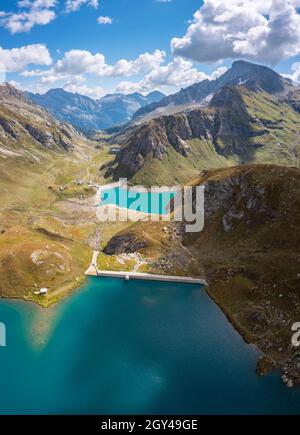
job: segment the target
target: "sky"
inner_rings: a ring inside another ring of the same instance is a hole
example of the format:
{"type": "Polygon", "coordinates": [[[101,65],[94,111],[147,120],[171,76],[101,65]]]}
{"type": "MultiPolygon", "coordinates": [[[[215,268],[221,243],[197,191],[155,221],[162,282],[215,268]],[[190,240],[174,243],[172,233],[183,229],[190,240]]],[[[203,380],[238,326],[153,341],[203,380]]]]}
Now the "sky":
{"type": "Polygon", "coordinates": [[[22,90],[43,93],[52,88],[62,87],[66,90],[97,98],[112,92],[132,93],[137,91],[145,94],[157,89],[169,94],[204,79],[213,80],[226,71],[235,59],[243,59],[270,66],[296,82],[300,81],[300,0],[180,0],[0,0],[0,80],[9,82],[22,90]]]}

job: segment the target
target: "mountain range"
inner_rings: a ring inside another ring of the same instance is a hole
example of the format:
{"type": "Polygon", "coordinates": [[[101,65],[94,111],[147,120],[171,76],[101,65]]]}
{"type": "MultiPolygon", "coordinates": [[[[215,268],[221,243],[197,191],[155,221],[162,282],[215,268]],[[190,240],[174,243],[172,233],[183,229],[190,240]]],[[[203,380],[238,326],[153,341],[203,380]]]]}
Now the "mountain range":
{"type": "Polygon", "coordinates": [[[202,170],[251,163],[278,164],[297,167],[300,148],[300,90],[290,81],[269,68],[243,61],[237,61],[220,77],[212,81],[205,80],[154,103],[163,96],[158,92],[153,92],[145,97],[137,93],[125,96],[120,94],[106,96],[98,101],[59,89],[50,90],[44,96],[24,93],[7,84],[0,87],[0,121],[1,153],[8,155],[38,154],[47,152],[70,151],[78,141],[87,143],[83,135],[77,134],[76,129],[90,132],[111,123],[103,116],[103,112],[116,122],[126,115],[126,122],[107,138],[105,143],[117,147],[116,156],[103,163],[101,169],[106,178],[128,177],[132,183],[159,184],[185,182],[195,177],[202,170]],[[144,105],[143,114],[140,109],[134,114],[135,107],[144,105]],[[134,118],[129,122],[128,110],[134,118]]]}
{"type": "Polygon", "coordinates": [[[35,103],[45,108],[54,116],[62,121],[68,122],[78,129],[88,134],[94,131],[106,129],[129,122],[134,113],[142,107],[157,102],[166,96],[158,91],[154,91],[145,96],[139,93],[134,93],[126,95],[122,94],[109,94],[97,100],[75,93],[68,92],[63,89],[52,89],[43,95],[39,94],[27,93],[28,97],[35,103]]]}
{"type": "Polygon", "coordinates": [[[226,71],[223,75],[214,80],[207,79],[183,89],[176,93],[151,104],[140,109],[134,114],[133,119],[144,117],[148,114],[164,114],[164,108],[169,109],[175,106],[175,111],[177,106],[187,106],[201,103],[206,99],[209,101],[214,94],[226,84],[237,85],[245,84],[249,80],[254,81],[259,84],[262,89],[269,93],[273,93],[282,91],[284,87],[282,77],[274,73],[274,71],[267,67],[254,64],[244,61],[235,61],[230,69],[226,71]]]}
{"type": "Polygon", "coordinates": [[[185,182],[196,176],[200,170],[250,163],[271,163],[292,166],[297,165],[297,160],[300,149],[300,140],[299,89],[290,81],[269,68],[243,61],[238,61],[222,76],[210,83],[206,80],[161,101],[158,105],[163,106],[164,114],[157,112],[153,105],[147,106],[135,115],[132,122],[111,138],[111,143],[121,145],[114,161],[105,168],[107,177],[119,178],[125,176],[131,179],[132,183],[160,184],[185,182]]]}

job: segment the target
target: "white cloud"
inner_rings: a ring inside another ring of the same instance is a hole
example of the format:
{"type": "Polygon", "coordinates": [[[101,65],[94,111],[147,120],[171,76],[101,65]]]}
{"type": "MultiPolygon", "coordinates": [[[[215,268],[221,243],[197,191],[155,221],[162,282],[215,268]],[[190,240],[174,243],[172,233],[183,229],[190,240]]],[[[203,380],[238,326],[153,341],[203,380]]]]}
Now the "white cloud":
{"type": "Polygon", "coordinates": [[[50,54],[46,46],[42,44],[31,44],[33,45],[24,46],[19,48],[5,49],[0,46],[0,59],[1,67],[7,72],[19,72],[28,66],[32,64],[49,66],[52,62],[50,54]]]}
{"type": "Polygon", "coordinates": [[[36,25],[45,25],[49,23],[56,18],[56,14],[54,10],[58,0],[35,0],[31,1],[27,0],[20,0],[18,3],[18,11],[14,13],[1,11],[0,14],[0,25],[6,28],[13,34],[17,33],[26,32],[32,29],[36,25]]]}
{"type": "Polygon", "coordinates": [[[113,19],[107,16],[100,16],[99,18],[98,16],[97,22],[100,24],[112,24],[113,20],[113,19]]]}
{"type": "Polygon", "coordinates": [[[228,69],[227,67],[221,67],[217,68],[215,71],[214,70],[210,76],[210,79],[214,80],[223,75],[228,69]]]}
{"type": "MultiPolygon", "coordinates": [[[[0,26],[4,27],[9,30],[13,34],[27,32],[31,30],[35,25],[47,25],[57,17],[56,8],[59,4],[59,0],[19,0],[17,3],[17,12],[12,12],[0,11],[0,26]]],[[[99,5],[99,0],[65,0],[65,12],[69,13],[80,10],[81,6],[86,5],[97,9],[99,5]]]]}
{"type": "Polygon", "coordinates": [[[199,71],[195,68],[193,66],[192,62],[180,58],[176,58],[171,62],[164,66],[157,66],[140,81],[136,82],[122,81],[117,87],[117,92],[127,93],[136,92],[136,91],[144,93],[157,89],[165,90],[167,88],[175,88],[186,87],[206,79],[210,80],[215,79],[226,72],[227,68],[225,67],[220,67],[210,75],[199,71]]]}
{"type": "Polygon", "coordinates": [[[291,68],[291,73],[283,73],[282,76],[286,78],[288,78],[297,83],[300,83],[300,62],[296,62],[295,64],[294,62],[291,68]]]}
{"type": "Polygon", "coordinates": [[[39,81],[35,83],[29,83],[25,85],[20,83],[16,82],[18,89],[26,90],[30,92],[42,94],[46,93],[49,89],[53,88],[53,84],[55,81],[55,87],[63,88],[65,90],[72,93],[76,93],[87,96],[93,99],[99,99],[108,92],[100,86],[96,86],[90,85],[86,82],[86,78],[82,75],[78,75],[61,81],[62,82],[56,82],[56,76],[54,82],[52,80],[52,76],[44,77],[39,81]],[[21,89],[20,85],[23,87],[21,89]]]}
{"type": "Polygon", "coordinates": [[[43,76],[45,73],[45,71],[38,69],[34,70],[28,70],[22,71],[20,75],[27,78],[30,77],[34,77],[43,76]]]}
{"type": "Polygon", "coordinates": [[[103,54],[99,53],[92,55],[89,51],[83,50],[78,50],[74,49],[66,53],[61,61],[60,59],[54,66],[53,72],[59,74],[71,74],[93,73],[101,75],[105,70],[107,66],[105,62],[105,58],[103,54]]]}
{"type": "Polygon", "coordinates": [[[125,76],[131,76],[150,71],[154,69],[163,63],[167,54],[163,51],[159,50],[156,50],[152,53],[144,53],[134,60],[130,61],[123,59],[119,60],[110,70],[109,75],[114,77],[125,76]]]}
{"type": "Polygon", "coordinates": [[[121,59],[116,64],[112,65],[107,64],[104,55],[100,53],[93,54],[85,50],[78,50],[74,49],[65,53],[64,57],[60,60],[49,70],[39,70],[23,71],[22,74],[25,77],[41,77],[40,81],[44,83],[53,83],[60,80],[84,74],[88,74],[100,77],[121,77],[132,76],[151,71],[164,62],[165,56],[165,52],[156,49],[153,53],[144,53],[134,60],[121,59]]]}
{"type": "Polygon", "coordinates": [[[164,85],[180,87],[184,86],[188,86],[198,81],[204,80],[208,76],[204,73],[199,71],[193,67],[192,63],[181,58],[175,58],[174,60],[165,66],[160,66],[156,68],[152,71],[144,78],[144,82],[150,87],[154,84],[159,85],[164,85]]]}
{"type": "Polygon", "coordinates": [[[97,9],[99,5],[99,1],[97,0],[67,0],[66,3],[66,11],[68,12],[72,12],[77,11],[84,5],[90,6],[96,9],[97,9]]]}
{"type": "Polygon", "coordinates": [[[63,86],[64,89],[69,92],[76,93],[87,96],[93,99],[98,99],[105,95],[106,94],[105,90],[101,87],[97,86],[94,87],[90,87],[85,84],[79,85],[78,85],[70,83],[63,86]]]}
{"type": "MultiPolygon", "coordinates": [[[[135,91],[144,92],[148,92],[158,88],[164,90],[174,90],[175,88],[186,87],[200,81],[206,79],[210,80],[215,79],[224,73],[228,69],[225,67],[220,67],[210,75],[202,72],[195,68],[192,62],[179,57],[174,58],[171,62],[166,63],[166,53],[160,50],[156,50],[151,53],[145,53],[132,60],[121,59],[112,65],[107,64],[105,57],[102,53],[91,54],[89,51],[73,49],[65,53],[62,59],[58,61],[48,70],[37,69],[21,71],[21,76],[26,77],[38,77],[37,85],[46,88],[53,87],[56,83],[60,86],[68,86],[68,90],[86,95],[93,96],[91,89],[85,84],[85,80],[89,77],[117,78],[120,77],[133,77],[144,75],[143,79],[136,82],[123,80],[115,89],[119,92],[129,93],[135,91]]],[[[100,94],[103,89],[98,87],[95,93],[100,94]]]]}
{"type": "Polygon", "coordinates": [[[17,82],[13,80],[11,80],[7,82],[9,83],[9,84],[14,87],[20,90],[20,91],[24,91],[25,90],[20,82],[17,82]]]}
{"type": "Polygon", "coordinates": [[[228,1],[220,0],[204,0],[203,6],[195,13],[194,18],[183,38],[172,38],[171,45],[173,54],[200,62],[213,62],[227,58],[235,58],[244,57],[274,64],[283,59],[300,53],[300,16],[296,10],[300,5],[300,0],[232,0],[228,1]]]}

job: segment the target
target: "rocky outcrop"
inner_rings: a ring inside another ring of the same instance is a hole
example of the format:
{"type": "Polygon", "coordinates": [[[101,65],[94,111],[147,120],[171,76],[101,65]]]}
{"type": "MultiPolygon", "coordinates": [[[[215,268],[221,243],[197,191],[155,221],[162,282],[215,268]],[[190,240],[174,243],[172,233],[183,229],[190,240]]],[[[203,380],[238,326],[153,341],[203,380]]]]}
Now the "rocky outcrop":
{"type": "Polygon", "coordinates": [[[202,138],[207,139],[211,138],[214,125],[214,116],[201,110],[193,110],[186,113],[181,113],[163,117],[152,120],[140,126],[136,126],[113,138],[111,142],[116,142],[123,145],[117,155],[112,165],[118,169],[107,172],[109,175],[115,173],[117,177],[123,174],[130,177],[142,168],[146,161],[153,158],[161,160],[167,153],[170,146],[182,156],[187,157],[191,149],[186,141],[195,138],[202,138]]]}
{"type": "Polygon", "coordinates": [[[294,108],[293,109],[299,113],[300,113],[300,90],[297,86],[296,88],[294,88],[288,93],[289,94],[282,99],[294,108]]]}
{"type": "MultiPolygon", "coordinates": [[[[231,233],[237,230],[240,225],[245,225],[250,229],[252,225],[256,226],[260,224],[266,225],[268,222],[272,223],[277,216],[278,204],[273,204],[270,200],[270,191],[267,191],[264,185],[256,179],[256,173],[248,170],[242,167],[236,167],[232,175],[215,179],[209,175],[212,173],[208,170],[201,184],[205,186],[205,218],[207,222],[214,220],[216,216],[220,216],[220,229],[226,233],[231,233]]],[[[268,170],[268,166],[263,166],[257,165],[258,171],[263,169],[268,170]]],[[[193,200],[195,205],[196,196],[194,192],[193,200]]]]}
{"type": "Polygon", "coordinates": [[[18,138],[14,131],[12,124],[7,120],[3,118],[0,118],[0,126],[4,131],[6,133],[14,139],[18,138]]]}
{"type": "Polygon", "coordinates": [[[123,174],[127,176],[132,175],[142,168],[145,163],[147,156],[150,156],[157,159],[161,159],[166,152],[167,140],[166,132],[165,130],[163,121],[158,120],[158,122],[146,124],[141,127],[136,129],[133,136],[126,140],[124,145],[117,154],[114,164],[117,163],[119,167],[117,171],[119,175],[123,174]]]}
{"type": "Polygon", "coordinates": [[[30,135],[37,141],[41,143],[44,147],[49,148],[49,149],[53,147],[54,143],[54,139],[51,133],[47,132],[48,131],[43,131],[29,124],[25,124],[25,126],[24,126],[30,135]]]}
{"type": "Polygon", "coordinates": [[[104,251],[107,255],[114,255],[122,253],[134,253],[146,247],[147,247],[147,241],[136,238],[135,233],[125,233],[127,234],[122,234],[114,236],[108,243],[104,251]]]}
{"type": "Polygon", "coordinates": [[[182,105],[191,104],[197,102],[201,102],[205,98],[216,90],[217,86],[215,81],[206,80],[181,90],[177,93],[164,98],[160,101],[146,106],[139,109],[133,116],[133,120],[144,116],[160,108],[163,108],[172,105],[178,106],[182,105]]]}

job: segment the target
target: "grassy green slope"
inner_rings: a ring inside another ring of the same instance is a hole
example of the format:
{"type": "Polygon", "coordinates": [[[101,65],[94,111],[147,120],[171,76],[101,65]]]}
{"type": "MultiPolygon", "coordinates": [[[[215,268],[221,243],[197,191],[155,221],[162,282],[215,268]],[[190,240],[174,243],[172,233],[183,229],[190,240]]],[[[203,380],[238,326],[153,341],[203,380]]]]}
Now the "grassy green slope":
{"type": "Polygon", "coordinates": [[[150,185],[154,183],[161,185],[181,184],[189,181],[197,176],[201,170],[212,168],[225,167],[231,164],[229,160],[224,157],[217,154],[210,140],[200,139],[193,139],[186,142],[192,148],[187,157],[185,157],[175,151],[172,147],[168,147],[168,152],[161,160],[153,158],[149,155],[146,163],[141,170],[132,177],[130,181],[133,184],[137,184],[150,185]]]}
{"type": "Polygon", "coordinates": [[[101,234],[93,207],[95,190],[89,187],[90,180],[99,184],[104,181],[99,175],[99,165],[110,158],[106,150],[96,150],[90,143],[81,149],[82,153],[45,154],[42,161],[33,163],[16,158],[0,158],[0,297],[12,297],[35,301],[45,306],[54,303],[67,293],[79,286],[84,279],[84,272],[90,263],[93,249],[99,246],[101,234]],[[42,287],[47,287],[49,291],[48,295],[41,298],[33,294],[42,287]],[[77,179],[81,180],[81,185],[76,184],[77,179]]]}
{"type": "Polygon", "coordinates": [[[243,157],[242,160],[248,159],[248,163],[266,163],[290,166],[293,166],[297,164],[295,157],[300,153],[300,116],[287,104],[279,101],[271,95],[261,92],[254,93],[244,92],[243,97],[250,118],[253,119],[251,126],[254,132],[260,129],[267,129],[266,135],[255,137],[255,141],[260,147],[255,150],[252,155],[243,157]]]}
{"type": "MultiPolygon", "coordinates": [[[[184,183],[192,179],[203,169],[219,168],[233,165],[257,163],[290,166],[298,166],[298,156],[300,152],[300,115],[289,105],[278,97],[259,90],[251,90],[244,86],[226,88],[223,95],[219,96],[221,103],[206,109],[199,109],[198,115],[193,112],[193,123],[197,115],[199,125],[203,125],[201,132],[206,131],[206,140],[203,133],[202,137],[184,141],[191,149],[185,156],[178,152],[168,141],[162,120],[157,122],[153,121],[139,127],[135,126],[119,136],[125,150],[128,148],[133,161],[138,158],[141,151],[139,143],[144,140],[146,135],[155,139],[159,145],[165,147],[165,153],[158,158],[153,156],[152,152],[145,156],[142,167],[135,172],[126,167],[121,160],[114,165],[114,176],[128,176],[133,184],[163,184],[184,183]],[[211,124],[204,125],[204,119],[211,119],[211,124]],[[135,145],[137,150],[135,157],[134,152],[135,145]]],[[[164,119],[165,125],[175,126],[175,134],[181,131],[182,127],[189,117],[179,113],[164,119]]]]}

